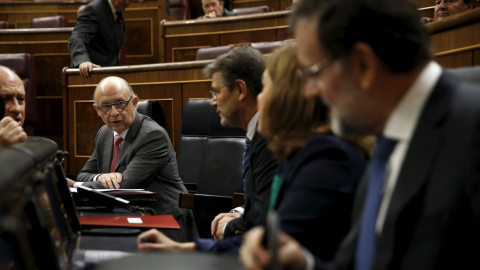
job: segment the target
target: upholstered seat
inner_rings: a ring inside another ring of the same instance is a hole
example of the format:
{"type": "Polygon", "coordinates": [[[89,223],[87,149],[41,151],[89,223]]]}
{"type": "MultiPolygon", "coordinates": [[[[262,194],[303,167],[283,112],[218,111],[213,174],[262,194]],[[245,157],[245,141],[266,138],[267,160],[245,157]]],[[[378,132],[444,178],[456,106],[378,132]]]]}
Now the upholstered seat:
{"type": "Polygon", "coordinates": [[[37,79],[37,75],[35,61],[34,56],[30,54],[26,53],[17,53],[15,54],[0,54],[0,65],[8,67],[14,71],[19,76],[23,83],[25,88],[26,96],[26,112],[25,119],[24,128],[28,135],[34,135],[34,124],[38,118],[38,114],[36,110],[37,79]]]}
{"type": "MultiPolygon", "coordinates": [[[[198,100],[189,100],[185,106],[183,116],[181,134],[177,158],[180,176],[185,183],[197,183],[196,194],[183,194],[184,202],[180,197],[180,206],[193,209],[201,237],[211,237],[210,230],[210,223],[218,213],[230,211],[233,205],[232,194],[243,192],[242,173],[242,162],[244,147],[245,133],[242,129],[222,127],[220,123],[220,118],[215,109],[210,104],[211,99],[202,99],[198,100]]],[[[243,204],[242,200],[238,204],[243,204]]]]}
{"type": "Polygon", "coordinates": [[[242,8],[236,8],[232,10],[235,13],[239,15],[251,14],[268,12],[272,11],[271,8],[265,5],[263,6],[250,7],[242,8]]]}
{"type": "Polygon", "coordinates": [[[230,51],[234,47],[230,45],[225,45],[227,46],[219,46],[206,48],[202,48],[198,49],[196,55],[196,59],[194,60],[206,60],[215,59],[219,56],[230,51]]]}
{"type": "Polygon", "coordinates": [[[53,28],[64,27],[68,27],[68,23],[67,19],[63,16],[62,15],[58,15],[58,16],[45,17],[37,18],[33,18],[31,21],[30,27],[33,28],[53,28]]]}
{"type": "Polygon", "coordinates": [[[7,21],[0,21],[0,29],[9,29],[9,22],[7,21]]]}
{"type": "Polygon", "coordinates": [[[284,45],[287,41],[275,41],[271,42],[251,43],[252,48],[254,48],[258,50],[263,54],[268,54],[272,52],[275,49],[284,45]]]}
{"type": "Polygon", "coordinates": [[[170,0],[168,1],[169,7],[169,12],[170,16],[176,20],[186,20],[190,19],[190,7],[189,0],[170,0]]]}
{"type": "Polygon", "coordinates": [[[160,103],[156,101],[144,100],[143,101],[139,101],[137,104],[137,111],[142,114],[148,116],[158,123],[160,126],[165,127],[165,121],[161,105],[160,103]]]}

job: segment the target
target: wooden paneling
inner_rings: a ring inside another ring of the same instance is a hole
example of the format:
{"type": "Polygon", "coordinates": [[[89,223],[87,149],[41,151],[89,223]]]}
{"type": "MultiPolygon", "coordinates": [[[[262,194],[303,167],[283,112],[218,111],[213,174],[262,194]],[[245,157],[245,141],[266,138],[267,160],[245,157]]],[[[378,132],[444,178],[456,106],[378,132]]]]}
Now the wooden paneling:
{"type": "Polygon", "coordinates": [[[160,64],[102,68],[95,69],[89,78],[80,77],[77,69],[65,69],[62,76],[63,95],[64,105],[64,147],[70,154],[67,160],[67,172],[74,174],[78,173],[83,166],[93,150],[95,136],[98,130],[103,124],[92,107],[92,97],[95,86],[103,78],[109,76],[120,76],[129,82],[141,100],[155,100],[161,103],[165,121],[164,127],[170,136],[176,149],[180,136],[183,107],[187,99],[194,98],[210,98],[210,80],[204,78],[203,69],[210,61],[204,61],[160,64]]]}
{"type": "MultiPolygon", "coordinates": [[[[44,136],[56,141],[59,145],[63,145],[63,118],[62,103],[61,72],[63,68],[70,65],[70,55],[68,49],[68,43],[73,27],[53,29],[16,29],[0,30],[0,53],[29,53],[34,55],[38,75],[37,96],[37,110],[40,117],[35,126],[35,135],[44,136]]],[[[144,3],[133,2],[125,12],[125,16],[127,31],[127,64],[146,64],[159,62],[159,28],[160,14],[167,11],[161,7],[166,0],[145,0],[144,3]]],[[[0,1],[0,20],[5,20],[18,28],[28,27],[32,18],[58,15],[62,15],[68,18],[71,26],[75,25],[78,7],[87,2],[46,2],[24,1],[0,1]]]]}
{"type": "Polygon", "coordinates": [[[291,11],[280,11],[257,14],[226,17],[216,19],[204,20],[175,21],[171,22],[161,21],[161,43],[160,48],[162,61],[169,62],[185,61],[194,60],[194,52],[201,47],[209,47],[257,42],[263,42],[284,40],[289,37],[288,30],[288,16],[291,11]]]}
{"type": "Polygon", "coordinates": [[[436,22],[430,23],[426,25],[431,34],[431,45],[438,60],[444,67],[451,67],[470,66],[475,65],[474,58],[474,51],[478,51],[480,48],[480,36],[476,34],[480,32],[480,9],[474,9],[457,16],[453,16],[436,22]]]}

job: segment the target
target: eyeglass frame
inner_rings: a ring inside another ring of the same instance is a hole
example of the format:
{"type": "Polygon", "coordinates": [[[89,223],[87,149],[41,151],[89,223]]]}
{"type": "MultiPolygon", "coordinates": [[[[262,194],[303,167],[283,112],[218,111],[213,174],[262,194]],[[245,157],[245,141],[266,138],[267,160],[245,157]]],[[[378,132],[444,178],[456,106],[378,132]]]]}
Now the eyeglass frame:
{"type": "Polygon", "coordinates": [[[96,105],[97,109],[101,112],[106,113],[111,111],[112,110],[112,106],[115,106],[116,109],[120,111],[123,110],[128,107],[129,104],[133,97],[133,95],[128,99],[130,100],[124,101],[120,101],[110,104],[106,104],[96,105]],[[125,101],[126,103],[124,108],[119,108],[118,109],[117,104],[123,104],[125,101]],[[109,108],[109,110],[105,111],[102,111],[100,108],[103,107],[103,108],[107,107],[109,108]]]}
{"type": "Polygon", "coordinates": [[[211,90],[209,91],[212,97],[212,99],[218,100],[217,99],[217,91],[215,90],[211,90]]]}
{"type": "Polygon", "coordinates": [[[329,65],[333,63],[332,59],[328,57],[307,68],[302,69],[300,68],[299,67],[298,71],[300,75],[306,82],[310,82],[312,79],[316,77],[329,66],[329,65]]]}

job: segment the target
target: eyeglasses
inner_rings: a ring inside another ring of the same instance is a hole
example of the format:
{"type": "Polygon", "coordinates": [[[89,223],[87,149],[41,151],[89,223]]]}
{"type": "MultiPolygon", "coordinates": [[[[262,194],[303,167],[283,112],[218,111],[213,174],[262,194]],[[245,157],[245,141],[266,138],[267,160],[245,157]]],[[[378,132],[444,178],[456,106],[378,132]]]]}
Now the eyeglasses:
{"type": "Polygon", "coordinates": [[[319,62],[307,68],[302,69],[298,69],[298,71],[300,75],[304,80],[309,81],[314,78],[316,77],[326,68],[332,63],[331,59],[327,57],[319,62]]]}
{"type": "Polygon", "coordinates": [[[131,100],[133,96],[131,96],[129,100],[125,101],[119,101],[112,104],[105,104],[97,105],[97,109],[102,112],[109,112],[112,108],[112,106],[115,106],[117,110],[122,110],[126,108],[131,100]]]}
{"type": "Polygon", "coordinates": [[[210,90],[210,94],[211,94],[213,99],[217,99],[217,91],[213,90],[210,90]]]}

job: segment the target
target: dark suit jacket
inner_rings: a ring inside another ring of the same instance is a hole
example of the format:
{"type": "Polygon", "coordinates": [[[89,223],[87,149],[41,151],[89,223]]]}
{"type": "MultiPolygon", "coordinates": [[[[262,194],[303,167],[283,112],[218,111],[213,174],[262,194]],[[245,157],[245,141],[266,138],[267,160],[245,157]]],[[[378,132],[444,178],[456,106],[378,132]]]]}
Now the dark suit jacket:
{"type": "MultiPolygon", "coordinates": [[[[146,205],[155,209],[158,214],[172,214],[180,223],[182,234],[173,237],[181,241],[193,240],[197,236],[195,224],[191,210],[178,208],[179,193],[187,192],[178,174],[175,152],[174,151],[167,132],[154,121],[148,117],[136,112],[135,120],[130,127],[125,138],[123,146],[118,159],[115,171],[122,173],[122,181],[119,188],[131,189],[140,188],[156,192],[157,202],[146,205]]],[[[77,177],[77,181],[85,182],[92,181],[95,175],[102,173],[109,173],[113,154],[113,133],[107,126],[103,126],[97,134],[95,141],[95,150],[77,177]]]]}
{"type": "Polygon", "coordinates": [[[87,61],[102,66],[114,66],[119,65],[119,53],[126,39],[126,34],[125,22],[123,21],[123,35],[120,47],[117,41],[120,34],[117,28],[114,16],[107,0],[94,0],[88,4],[81,13],[77,20],[75,27],[69,40],[68,45],[71,57],[71,67],[77,67],[82,63],[87,61]]]}
{"type": "MultiPolygon", "coordinates": [[[[444,71],[422,111],[404,160],[387,214],[382,232],[377,241],[377,249],[372,269],[470,269],[480,267],[480,178],[480,87],[463,82],[444,71]]],[[[335,269],[352,269],[358,237],[360,220],[368,182],[364,180],[356,198],[353,215],[355,222],[348,235],[343,242],[335,260],[335,269]]]]}
{"type": "MultiPolygon", "coordinates": [[[[233,16],[238,15],[238,14],[232,11],[227,10],[229,9],[224,8],[222,12],[222,17],[231,16],[233,16]]],[[[201,15],[203,16],[200,16],[196,19],[203,19],[205,15],[201,15]]]]}
{"type": "MultiPolygon", "coordinates": [[[[325,259],[332,259],[333,255],[341,241],[347,232],[350,225],[350,214],[355,190],[364,170],[366,164],[360,153],[352,146],[336,137],[327,135],[318,135],[313,137],[295,154],[291,157],[287,163],[279,166],[277,174],[283,174],[283,181],[274,207],[277,211],[282,230],[296,238],[302,245],[310,249],[315,255],[325,259]]],[[[200,245],[207,250],[217,252],[236,253],[241,243],[241,235],[217,242],[213,245],[197,240],[197,249],[200,245]]],[[[266,208],[256,225],[264,224],[267,210],[266,208]]]]}
{"type": "Polygon", "coordinates": [[[271,182],[278,163],[273,157],[273,153],[267,148],[267,143],[261,134],[256,131],[254,136],[252,139],[250,155],[250,177],[248,181],[245,207],[244,214],[242,217],[230,221],[225,228],[224,237],[226,238],[234,236],[236,231],[246,231],[253,227],[257,218],[261,213],[268,201],[270,193],[271,182]]]}

